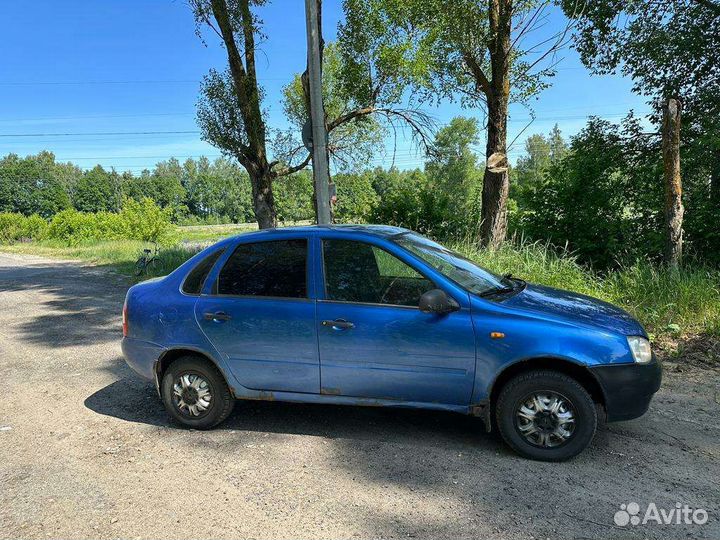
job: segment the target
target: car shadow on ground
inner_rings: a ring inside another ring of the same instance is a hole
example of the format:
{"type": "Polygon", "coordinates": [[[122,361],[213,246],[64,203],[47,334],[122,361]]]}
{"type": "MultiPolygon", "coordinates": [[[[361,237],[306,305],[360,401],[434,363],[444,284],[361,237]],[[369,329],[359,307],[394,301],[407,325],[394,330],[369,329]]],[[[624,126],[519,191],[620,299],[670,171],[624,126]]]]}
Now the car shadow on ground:
{"type": "MultiPolygon", "coordinates": [[[[397,408],[331,405],[239,400],[231,416],[216,429],[252,432],[318,436],[331,439],[344,438],[376,439],[388,442],[388,438],[395,442],[442,441],[442,445],[481,446],[498,450],[499,442],[496,436],[486,432],[483,422],[478,418],[440,411],[417,410],[397,408]]],[[[144,380],[134,374],[119,361],[107,369],[121,378],[97,391],[85,399],[84,404],[87,408],[99,414],[131,422],[176,429],[185,429],[167,414],[152,382],[144,380]]]]}

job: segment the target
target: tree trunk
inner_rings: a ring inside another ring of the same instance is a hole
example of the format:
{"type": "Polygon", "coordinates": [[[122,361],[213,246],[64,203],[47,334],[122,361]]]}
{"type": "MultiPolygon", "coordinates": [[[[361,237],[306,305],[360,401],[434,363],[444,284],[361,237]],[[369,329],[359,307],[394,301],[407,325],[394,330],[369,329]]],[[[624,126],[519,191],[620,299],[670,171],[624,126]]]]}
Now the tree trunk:
{"type": "Polygon", "coordinates": [[[272,188],[272,182],[276,175],[272,170],[267,158],[266,141],[266,127],[262,114],[260,92],[257,81],[255,58],[255,29],[249,0],[241,0],[228,6],[228,0],[211,0],[211,7],[227,52],[229,66],[239,111],[248,143],[233,149],[238,160],[248,173],[252,185],[253,207],[259,228],[263,229],[277,226],[277,218],[272,188]],[[239,16],[239,28],[232,22],[239,16]],[[240,48],[235,40],[241,38],[242,42],[240,48]],[[235,8],[236,12],[231,14],[231,8],[235,8]]]}
{"type": "Polygon", "coordinates": [[[676,268],[680,265],[682,253],[682,225],[684,210],[682,203],[682,189],[680,163],[680,152],[681,104],[677,99],[669,98],[663,108],[662,144],[665,191],[665,232],[666,236],[665,261],[669,266],[676,268]]]}
{"type": "Polygon", "coordinates": [[[509,67],[511,43],[512,0],[489,0],[489,20],[491,32],[491,38],[488,44],[492,76],[490,81],[486,81],[481,84],[484,89],[487,100],[488,116],[486,155],[486,167],[484,175],[481,205],[480,245],[493,249],[499,247],[505,239],[507,231],[507,203],[509,191],[509,180],[506,151],[507,139],[507,118],[510,86],[509,77],[509,67]]]}
{"type": "Polygon", "coordinates": [[[259,228],[264,229],[277,227],[277,216],[272,188],[273,173],[265,171],[251,173],[251,179],[253,203],[253,209],[259,228]]]}
{"type": "Polygon", "coordinates": [[[488,100],[488,121],[486,155],[486,167],[484,173],[481,206],[480,241],[481,246],[494,249],[500,246],[506,237],[507,227],[507,202],[509,191],[509,177],[506,164],[507,112],[507,97],[500,96],[500,98],[488,100]]]}

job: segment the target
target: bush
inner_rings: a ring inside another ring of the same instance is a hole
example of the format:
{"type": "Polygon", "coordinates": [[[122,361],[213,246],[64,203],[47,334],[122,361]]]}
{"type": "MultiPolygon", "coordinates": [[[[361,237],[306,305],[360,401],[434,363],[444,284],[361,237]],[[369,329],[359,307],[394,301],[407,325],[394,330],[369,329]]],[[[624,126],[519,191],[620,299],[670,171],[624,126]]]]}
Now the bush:
{"type": "Polygon", "coordinates": [[[84,241],[95,240],[107,240],[128,239],[163,242],[170,238],[173,227],[170,221],[170,208],[161,209],[150,199],[145,198],[138,202],[132,199],[125,199],[121,213],[102,212],[92,213],[84,213],[71,209],[60,212],[54,216],[50,223],[47,233],[48,238],[61,241],[71,245],[77,245],[84,241]]]}
{"type": "Polygon", "coordinates": [[[107,212],[89,213],[78,212],[74,208],[57,213],[51,221],[48,232],[48,238],[62,241],[70,245],[77,245],[83,241],[107,239],[119,239],[124,238],[125,228],[120,215],[107,212]]]}
{"type": "Polygon", "coordinates": [[[144,198],[139,201],[132,199],[125,199],[122,210],[119,215],[123,223],[125,238],[145,241],[162,242],[169,241],[174,228],[171,222],[172,209],[168,208],[161,209],[152,199],[144,198]]]}
{"type": "Polygon", "coordinates": [[[44,238],[46,234],[48,226],[47,222],[40,216],[36,214],[27,217],[16,213],[0,213],[0,243],[12,243],[20,240],[27,239],[39,240],[44,238]]]}

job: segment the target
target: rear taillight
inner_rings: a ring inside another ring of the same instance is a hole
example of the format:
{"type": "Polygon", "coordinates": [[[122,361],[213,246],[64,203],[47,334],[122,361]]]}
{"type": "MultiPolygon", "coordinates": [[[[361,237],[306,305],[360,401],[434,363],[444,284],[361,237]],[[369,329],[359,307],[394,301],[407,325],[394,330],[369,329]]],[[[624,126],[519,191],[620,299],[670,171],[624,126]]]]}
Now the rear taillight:
{"type": "Polygon", "coordinates": [[[126,299],[123,306],[122,313],[122,323],[123,337],[127,337],[128,335],[128,324],[127,303],[127,299],[126,299]]]}

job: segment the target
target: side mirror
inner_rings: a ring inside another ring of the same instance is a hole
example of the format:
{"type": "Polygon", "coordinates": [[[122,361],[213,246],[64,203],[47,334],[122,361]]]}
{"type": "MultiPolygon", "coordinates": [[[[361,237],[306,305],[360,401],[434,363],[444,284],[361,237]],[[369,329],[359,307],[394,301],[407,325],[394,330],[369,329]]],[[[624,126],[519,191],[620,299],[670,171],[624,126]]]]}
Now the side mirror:
{"type": "Polygon", "coordinates": [[[442,289],[433,289],[426,292],[420,297],[419,304],[419,308],[423,313],[446,314],[456,311],[460,308],[459,304],[453,299],[446,294],[442,289]]]}

